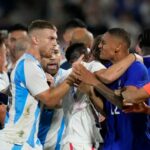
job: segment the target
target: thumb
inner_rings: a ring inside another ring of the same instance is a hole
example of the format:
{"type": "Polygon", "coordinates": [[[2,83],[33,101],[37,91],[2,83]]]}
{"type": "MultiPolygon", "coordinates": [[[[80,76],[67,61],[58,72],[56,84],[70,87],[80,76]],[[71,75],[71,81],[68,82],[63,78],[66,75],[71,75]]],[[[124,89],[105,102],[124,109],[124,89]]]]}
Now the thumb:
{"type": "Polygon", "coordinates": [[[77,60],[76,62],[79,63],[81,63],[82,59],[83,61],[84,55],[83,53],[77,60]]]}

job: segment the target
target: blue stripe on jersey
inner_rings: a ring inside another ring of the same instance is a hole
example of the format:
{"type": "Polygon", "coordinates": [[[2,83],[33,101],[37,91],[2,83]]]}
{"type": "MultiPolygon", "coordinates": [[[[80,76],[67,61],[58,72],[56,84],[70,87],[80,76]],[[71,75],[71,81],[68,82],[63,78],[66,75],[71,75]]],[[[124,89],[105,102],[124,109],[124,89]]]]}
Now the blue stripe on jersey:
{"type": "Polygon", "coordinates": [[[35,117],[34,124],[33,124],[31,132],[29,137],[27,141],[27,143],[33,147],[35,146],[34,139],[35,141],[34,136],[36,132],[36,127],[38,119],[39,114],[41,110],[40,107],[40,102],[39,102],[34,115],[35,117]]]}
{"type": "Polygon", "coordinates": [[[18,122],[17,121],[21,116],[24,109],[28,93],[28,91],[25,87],[26,85],[25,80],[24,65],[24,60],[23,60],[19,62],[15,71],[15,75],[14,80],[16,88],[15,93],[15,108],[16,114],[14,119],[14,123],[18,122]],[[21,75],[20,73],[21,71],[21,75]]]}
{"type": "Polygon", "coordinates": [[[42,145],[44,146],[45,142],[48,132],[50,129],[51,124],[54,113],[54,110],[49,110],[44,108],[42,111],[40,119],[39,129],[38,134],[38,138],[39,138],[42,145]]]}
{"type": "Polygon", "coordinates": [[[65,126],[65,123],[64,116],[61,123],[61,126],[58,132],[57,140],[55,150],[60,150],[60,143],[62,136],[65,126]]]}
{"type": "Polygon", "coordinates": [[[22,145],[14,145],[12,149],[13,150],[21,150],[22,149],[22,145]]]}

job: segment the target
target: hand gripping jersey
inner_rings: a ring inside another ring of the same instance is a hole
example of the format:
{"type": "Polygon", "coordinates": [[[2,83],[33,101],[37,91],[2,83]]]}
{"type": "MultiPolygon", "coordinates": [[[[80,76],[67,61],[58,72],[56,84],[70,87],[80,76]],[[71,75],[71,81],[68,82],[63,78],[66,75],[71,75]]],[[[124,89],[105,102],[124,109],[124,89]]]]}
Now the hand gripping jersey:
{"type": "MultiPolygon", "coordinates": [[[[62,143],[63,147],[67,147],[67,145],[65,144],[72,143],[73,145],[73,147],[79,147],[78,145],[80,145],[80,148],[81,150],[81,147],[88,147],[88,144],[91,148],[92,150],[92,146],[95,142],[99,142],[102,140],[98,129],[97,129],[95,125],[95,121],[94,117],[90,108],[90,101],[87,95],[84,94],[79,91],[74,87],[71,87],[70,91],[68,93],[65,97],[63,101],[63,106],[65,118],[66,127],[65,132],[62,139],[62,143]]],[[[83,63],[86,68],[92,72],[94,72],[105,68],[101,63],[94,61],[93,61],[89,63],[83,63]]]]}

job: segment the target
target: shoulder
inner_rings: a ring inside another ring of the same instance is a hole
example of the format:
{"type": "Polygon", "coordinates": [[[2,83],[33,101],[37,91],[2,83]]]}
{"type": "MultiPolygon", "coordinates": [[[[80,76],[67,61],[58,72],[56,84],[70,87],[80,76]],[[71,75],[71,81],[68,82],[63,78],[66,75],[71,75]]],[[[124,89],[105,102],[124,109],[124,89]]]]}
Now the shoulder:
{"type": "Polygon", "coordinates": [[[138,87],[141,87],[149,81],[148,71],[144,65],[144,64],[141,63],[137,61],[133,63],[128,69],[125,74],[126,74],[126,78],[127,78],[126,82],[126,86],[131,85],[138,87]]]}
{"type": "Polygon", "coordinates": [[[144,64],[138,61],[136,61],[127,69],[135,72],[141,72],[142,71],[147,72],[147,69],[144,64]]]}
{"type": "Polygon", "coordinates": [[[93,72],[103,69],[107,68],[103,65],[103,64],[98,61],[94,61],[96,60],[89,62],[88,63],[84,63],[84,66],[89,70],[93,72]]]}

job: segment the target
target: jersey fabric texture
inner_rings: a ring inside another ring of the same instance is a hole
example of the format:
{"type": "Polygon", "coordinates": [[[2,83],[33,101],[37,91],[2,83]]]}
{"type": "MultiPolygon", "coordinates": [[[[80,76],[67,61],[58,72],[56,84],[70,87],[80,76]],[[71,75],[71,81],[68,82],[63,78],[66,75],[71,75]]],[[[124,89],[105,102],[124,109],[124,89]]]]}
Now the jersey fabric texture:
{"type": "MultiPolygon", "coordinates": [[[[44,150],[60,150],[61,148],[61,144],[60,146],[61,139],[65,129],[64,115],[63,110],[62,108],[56,109],[49,109],[45,107],[46,108],[43,108],[40,119],[39,129],[38,136],[40,140],[42,145],[43,145],[44,150]]],[[[66,75],[65,73],[66,71],[60,68],[54,78],[54,82],[55,86],[59,84],[64,81],[66,75]]]]}
{"type": "MultiPolygon", "coordinates": [[[[150,142],[146,136],[147,126],[147,116],[146,114],[136,113],[124,113],[114,105],[107,101],[105,101],[105,107],[107,114],[107,133],[106,137],[104,141],[104,145],[103,150],[143,150],[148,150],[150,147],[150,142]]],[[[111,83],[110,88],[114,90],[129,86],[134,86],[138,88],[142,87],[142,86],[148,82],[148,74],[147,70],[145,66],[139,62],[138,63],[137,61],[132,64],[124,74],[116,81],[112,84],[111,83]]]]}
{"type": "MultiPolygon", "coordinates": [[[[97,141],[102,140],[98,130],[95,125],[95,121],[94,117],[90,108],[90,101],[88,98],[88,96],[83,93],[79,91],[74,87],[71,87],[70,91],[68,92],[63,101],[63,106],[65,119],[66,127],[64,135],[61,143],[63,148],[65,149],[69,143],[72,143],[73,147],[79,147],[76,145],[82,145],[82,147],[82,148],[87,146],[84,145],[88,145],[92,150],[93,143],[94,143],[97,141]]],[[[83,64],[86,68],[92,72],[94,72],[105,68],[101,63],[94,61],[93,61],[89,63],[83,63],[83,64]]],[[[81,147],[79,148],[80,150],[81,148],[81,147]]]]}
{"type": "MultiPolygon", "coordinates": [[[[49,87],[46,81],[46,76],[39,63],[33,56],[27,53],[25,53],[18,61],[11,75],[12,89],[12,104],[9,113],[9,118],[8,118],[4,129],[0,131],[0,146],[2,141],[3,143],[3,150],[7,147],[8,143],[13,145],[15,145],[11,147],[17,146],[21,146],[19,150],[24,147],[26,144],[33,149],[41,149],[41,145],[39,139],[37,138],[37,134],[39,122],[40,110],[41,112],[40,102],[36,99],[35,98],[36,95],[47,90],[49,87]]],[[[15,149],[11,148],[14,150],[18,150],[19,149],[15,149]]]]}

